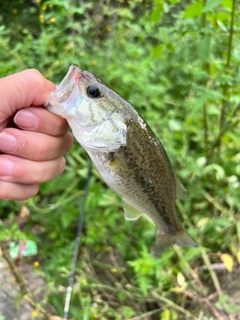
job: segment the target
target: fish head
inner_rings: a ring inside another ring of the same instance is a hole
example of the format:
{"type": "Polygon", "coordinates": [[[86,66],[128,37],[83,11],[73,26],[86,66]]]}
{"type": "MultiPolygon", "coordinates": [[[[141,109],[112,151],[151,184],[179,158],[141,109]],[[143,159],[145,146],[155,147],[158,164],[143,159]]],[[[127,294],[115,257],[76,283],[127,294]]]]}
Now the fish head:
{"type": "Polygon", "coordinates": [[[77,119],[78,123],[83,126],[95,125],[100,122],[109,117],[114,110],[113,104],[109,101],[112,100],[106,89],[106,87],[101,80],[91,73],[86,71],[82,71],[77,65],[73,65],[69,68],[68,72],[62,81],[52,93],[50,98],[46,103],[48,110],[60,115],[68,120],[72,118],[77,119]]]}
{"type": "Polygon", "coordinates": [[[122,99],[117,93],[109,88],[97,77],[91,73],[86,71],[82,71],[77,65],[72,65],[69,69],[65,77],[53,92],[44,106],[50,111],[61,116],[67,120],[76,138],[83,147],[88,150],[94,150],[111,151],[118,148],[122,145],[126,145],[126,126],[124,118],[122,99]]]}

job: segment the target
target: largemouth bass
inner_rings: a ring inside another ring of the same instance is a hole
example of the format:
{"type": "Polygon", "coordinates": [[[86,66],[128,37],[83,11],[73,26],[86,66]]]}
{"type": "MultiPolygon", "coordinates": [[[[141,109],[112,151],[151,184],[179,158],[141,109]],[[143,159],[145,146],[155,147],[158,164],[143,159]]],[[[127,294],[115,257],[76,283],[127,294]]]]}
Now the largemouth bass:
{"type": "Polygon", "coordinates": [[[109,88],[98,78],[89,72],[80,70],[78,66],[72,65],[64,78],[45,105],[48,110],[61,116],[67,120],[76,139],[88,153],[103,179],[111,188],[122,196],[124,200],[124,215],[127,220],[136,220],[143,213],[147,214],[155,224],[157,228],[156,238],[152,253],[157,256],[165,249],[173,244],[184,246],[196,246],[195,242],[191,239],[178,220],[175,209],[175,199],[186,190],[176,178],[165,150],[163,146],[151,129],[132,106],[115,92],[109,88]]]}

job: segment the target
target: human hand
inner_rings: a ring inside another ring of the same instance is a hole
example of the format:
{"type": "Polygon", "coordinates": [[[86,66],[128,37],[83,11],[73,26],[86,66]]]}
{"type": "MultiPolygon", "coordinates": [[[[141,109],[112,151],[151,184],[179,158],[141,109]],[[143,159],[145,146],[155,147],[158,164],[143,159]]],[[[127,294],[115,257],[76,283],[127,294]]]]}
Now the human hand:
{"type": "Polygon", "coordinates": [[[70,150],[73,140],[71,133],[68,130],[68,125],[66,121],[59,116],[52,113],[41,107],[47,100],[51,91],[55,90],[55,85],[46,79],[36,69],[29,69],[0,79],[0,187],[0,199],[9,200],[17,200],[22,201],[34,195],[38,192],[40,183],[50,180],[62,173],[65,167],[65,160],[63,155],[70,150]]]}

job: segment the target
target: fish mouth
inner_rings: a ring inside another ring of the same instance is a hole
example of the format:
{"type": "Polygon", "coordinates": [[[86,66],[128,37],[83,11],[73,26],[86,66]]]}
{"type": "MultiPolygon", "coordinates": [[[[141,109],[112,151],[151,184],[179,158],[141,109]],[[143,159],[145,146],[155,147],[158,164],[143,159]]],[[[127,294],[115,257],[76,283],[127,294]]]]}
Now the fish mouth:
{"type": "Polygon", "coordinates": [[[44,105],[45,107],[49,107],[55,105],[60,104],[68,99],[71,94],[76,86],[83,80],[83,72],[79,67],[78,65],[71,65],[69,68],[67,73],[63,79],[57,87],[51,94],[50,98],[48,100],[44,105]]]}
{"type": "Polygon", "coordinates": [[[92,78],[89,72],[81,70],[78,65],[74,64],[70,66],[68,71],[66,75],[63,79],[59,85],[60,86],[65,85],[70,81],[77,81],[75,82],[84,81],[91,81],[92,79],[92,78]]]}
{"type": "Polygon", "coordinates": [[[84,82],[83,71],[76,65],[71,65],[69,68],[67,73],[55,90],[51,92],[50,97],[44,105],[48,110],[61,116],[65,118],[69,118],[69,110],[71,106],[75,106],[77,101],[81,98],[79,83],[80,84],[84,82]]]}
{"type": "Polygon", "coordinates": [[[56,99],[58,103],[60,103],[64,101],[69,97],[73,90],[76,84],[80,82],[82,78],[81,74],[82,72],[82,70],[76,65],[71,65],[66,75],[57,87],[57,89],[52,93],[52,97],[56,99]]]}
{"type": "Polygon", "coordinates": [[[68,98],[72,92],[75,86],[80,85],[82,84],[80,83],[87,83],[91,81],[92,79],[90,74],[86,71],[82,71],[79,67],[79,66],[74,64],[69,67],[69,68],[68,72],[60,83],[55,91],[53,91],[52,95],[59,104],[68,98]]]}
{"type": "Polygon", "coordinates": [[[78,65],[74,64],[70,66],[68,71],[66,75],[63,79],[59,85],[59,86],[64,85],[65,85],[70,81],[78,81],[80,80],[82,76],[81,75],[82,71],[79,67],[78,65]]]}
{"type": "Polygon", "coordinates": [[[63,79],[54,91],[50,95],[49,99],[47,101],[44,105],[48,110],[54,113],[58,114],[67,119],[70,118],[69,110],[78,105],[80,101],[84,95],[86,85],[95,79],[89,72],[81,70],[78,65],[73,64],[69,68],[67,73],[63,79]]]}

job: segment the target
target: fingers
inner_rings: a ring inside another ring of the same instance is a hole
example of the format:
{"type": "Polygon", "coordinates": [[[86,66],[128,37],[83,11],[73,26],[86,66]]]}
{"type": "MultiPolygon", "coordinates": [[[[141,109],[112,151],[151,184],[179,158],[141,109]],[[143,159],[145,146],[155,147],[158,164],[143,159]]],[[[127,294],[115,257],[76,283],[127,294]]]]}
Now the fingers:
{"type": "Polygon", "coordinates": [[[17,112],[14,118],[14,121],[19,128],[26,130],[44,133],[49,135],[56,136],[60,136],[67,132],[69,127],[65,119],[55,114],[54,114],[43,108],[37,107],[30,107],[21,110],[17,112]]]}
{"type": "Polygon", "coordinates": [[[0,103],[0,124],[13,115],[18,110],[24,107],[28,107],[32,105],[39,106],[44,104],[47,100],[51,91],[53,91],[56,87],[55,85],[43,77],[43,75],[38,71],[34,69],[30,69],[8,76],[4,78],[0,79],[0,94],[1,98],[0,103]]]}
{"type": "Polygon", "coordinates": [[[0,151],[4,153],[14,155],[23,158],[31,160],[39,161],[43,161],[55,159],[63,155],[70,150],[73,142],[72,136],[70,132],[65,133],[63,136],[57,137],[51,136],[44,134],[36,132],[32,132],[24,131],[13,128],[5,128],[0,134],[0,151]]]}
{"type": "Polygon", "coordinates": [[[39,187],[38,185],[27,185],[17,184],[9,182],[1,181],[0,179],[0,199],[5,200],[12,200],[23,201],[37,194],[39,187]]]}
{"type": "MultiPolygon", "coordinates": [[[[14,156],[1,154],[0,157],[0,183],[6,182],[26,185],[31,185],[35,186],[43,182],[45,182],[54,178],[61,174],[64,170],[66,162],[64,157],[60,157],[56,159],[47,161],[40,162],[23,159],[14,156]]],[[[0,186],[0,194],[2,191],[5,195],[5,198],[8,194],[8,190],[2,190],[0,186]]]]}
{"type": "Polygon", "coordinates": [[[39,184],[54,178],[63,172],[65,165],[65,160],[62,156],[71,149],[73,141],[73,137],[68,131],[68,125],[66,121],[57,115],[53,114],[41,106],[46,102],[50,94],[56,87],[54,84],[44,78],[38,70],[30,69],[13,75],[0,79],[0,178],[0,199],[11,200],[24,200],[34,195],[38,192],[39,184]],[[11,128],[12,120],[13,115],[14,121],[18,128],[11,128]]]}

